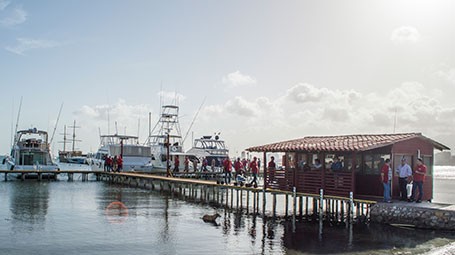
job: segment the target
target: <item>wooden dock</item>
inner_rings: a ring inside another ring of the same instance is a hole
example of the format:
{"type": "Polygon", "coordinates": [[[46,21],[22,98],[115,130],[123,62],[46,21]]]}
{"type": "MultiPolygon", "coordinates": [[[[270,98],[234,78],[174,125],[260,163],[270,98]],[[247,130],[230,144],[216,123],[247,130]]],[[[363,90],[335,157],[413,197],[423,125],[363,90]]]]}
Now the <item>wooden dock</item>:
{"type": "Polygon", "coordinates": [[[208,203],[227,208],[243,210],[247,213],[261,214],[265,216],[279,217],[303,218],[320,220],[325,219],[340,222],[352,222],[356,219],[368,219],[371,205],[375,204],[375,201],[354,199],[351,193],[351,197],[326,196],[321,189],[319,194],[299,193],[295,191],[285,191],[269,188],[265,189],[261,186],[256,188],[229,184],[221,184],[213,180],[205,180],[196,178],[206,178],[206,175],[191,175],[176,177],[170,177],[152,174],[128,172],[115,173],[111,172],[79,170],[41,171],[37,170],[19,171],[0,170],[5,176],[7,182],[7,175],[14,172],[22,175],[22,180],[27,175],[33,174],[37,176],[37,180],[41,181],[43,176],[52,175],[56,181],[58,175],[67,175],[69,181],[74,181],[74,174],[82,174],[81,181],[88,181],[88,175],[94,175],[96,180],[152,190],[168,192],[183,199],[201,203],[208,203]]]}

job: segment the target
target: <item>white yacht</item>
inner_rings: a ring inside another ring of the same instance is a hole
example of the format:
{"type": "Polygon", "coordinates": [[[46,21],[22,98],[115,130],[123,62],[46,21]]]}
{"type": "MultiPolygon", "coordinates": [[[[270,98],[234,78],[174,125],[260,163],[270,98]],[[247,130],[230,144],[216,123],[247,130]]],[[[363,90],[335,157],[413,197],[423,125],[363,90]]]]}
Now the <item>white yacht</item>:
{"type": "MultiPolygon", "coordinates": [[[[32,170],[55,171],[59,171],[59,168],[57,164],[53,162],[48,141],[48,134],[46,131],[38,130],[35,128],[30,128],[32,129],[18,131],[14,139],[14,143],[11,150],[11,154],[4,160],[8,170],[14,171],[17,170],[32,170]]],[[[27,174],[25,178],[34,178],[38,174],[27,174]]],[[[19,172],[18,175],[22,175],[19,172]]],[[[55,174],[53,174],[55,178],[55,174]]]]}
{"type": "MultiPolygon", "coordinates": [[[[185,158],[188,157],[192,160],[197,160],[194,156],[184,152],[183,147],[183,141],[179,121],[179,107],[176,105],[162,105],[160,118],[151,132],[148,143],[152,151],[153,164],[155,168],[163,170],[163,171],[167,169],[166,165],[168,156],[169,154],[169,163],[171,171],[175,169],[174,163],[176,156],[179,160],[179,171],[183,171],[185,158]]],[[[193,164],[190,164],[190,168],[193,169],[193,164]]]]}
{"type": "Polygon", "coordinates": [[[215,162],[216,167],[220,167],[223,160],[229,157],[229,151],[226,146],[224,141],[219,138],[219,133],[212,136],[204,136],[198,139],[194,139],[193,146],[187,153],[192,154],[199,158],[206,158],[209,166],[214,158],[215,162]]]}
{"type": "Polygon", "coordinates": [[[122,171],[152,172],[153,168],[151,160],[151,151],[149,146],[140,145],[137,136],[120,135],[116,134],[112,135],[101,135],[100,138],[101,142],[100,147],[96,153],[91,157],[87,159],[87,160],[93,171],[103,171],[105,160],[107,156],[114,157],[121,157],[123,162],[122,171]]]}

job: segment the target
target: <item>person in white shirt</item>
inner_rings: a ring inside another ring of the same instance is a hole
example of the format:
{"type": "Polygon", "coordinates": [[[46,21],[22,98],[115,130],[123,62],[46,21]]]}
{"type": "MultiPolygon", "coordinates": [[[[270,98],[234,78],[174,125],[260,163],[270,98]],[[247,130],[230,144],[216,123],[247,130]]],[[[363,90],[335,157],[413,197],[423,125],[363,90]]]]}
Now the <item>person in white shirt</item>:
{"type": "Polygon", "coordinates": [[[406,163],[406,158],[403,157],[401,160],[401,163],[396,170],[396,172],[399,178],[399,184],[401,195],[401,200],[405,202],[408,198],[407,197],[407,192],[406,185],[408,184],[409,180],[409,179],[412,175],[412,170],[410,166],[406,163]]]}

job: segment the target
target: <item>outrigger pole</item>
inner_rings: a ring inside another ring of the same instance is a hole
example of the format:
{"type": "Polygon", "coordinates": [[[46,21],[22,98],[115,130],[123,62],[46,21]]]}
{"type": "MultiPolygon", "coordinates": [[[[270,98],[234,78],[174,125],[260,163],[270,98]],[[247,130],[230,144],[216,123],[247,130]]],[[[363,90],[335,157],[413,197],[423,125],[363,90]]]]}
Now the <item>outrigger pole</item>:
{"type": "Polygon", "coordinates": [[[54,128],[49,144],[52,145],[53,140],[55,133],[59,120],[63,106],[63,102],[62,101],[61,107],[60,107],[58,115],[54,128]]]}
{"type": "Polygon", "coordinates": [[[23,97],[21,96],[19,107],[17,118],[15,129],[14,136],[14,143],[12,145],[13,147],[15,143],[16,144],[17,135],[15,134],[17,134],[19,119],[20,116],[22,103],[23,97]]]}
{"type": "Polygon", "coordinates": [[[182,145],[184,143],[194,123],[205,102],[206,98],[205,96],[204,99],[195,115],[185,135],[182,141],[182,145]]]}

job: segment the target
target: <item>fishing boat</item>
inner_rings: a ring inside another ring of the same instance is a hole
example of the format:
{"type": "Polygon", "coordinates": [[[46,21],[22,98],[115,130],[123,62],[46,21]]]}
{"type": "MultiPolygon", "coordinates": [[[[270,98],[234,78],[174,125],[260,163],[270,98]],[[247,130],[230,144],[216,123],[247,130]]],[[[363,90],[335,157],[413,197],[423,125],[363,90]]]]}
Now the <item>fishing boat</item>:
{"type": "MultiPolygon", "coordinates": [[[[45,131],[39,130],[35,128],[17,131],[11,151],[11,154],[5,158],[5,164],[7,165],[7,169],[12,171],[27,170],[60,171],[57,164],[53,162],[50,149],[50,145],[48,141],[48,133],[45,131]]],[[[37,177],[37,174],[29,173],[31,174],[26,174],[25,178],[32,178],[37,177]]],[[[23,174],[18,173],[17,178],[23,174]]],[[[52,174],[55,178],[55,174],[52,174]]]]}
{"type": "Polygon", "coordinates": [[[186,152],[194,155],[199,158],[203,158],[207,159],[208,164],[211,164],[212,160],[215,160],[215,166],[217,167],[221,166],[223,160],[229,158],[229,151],[225,144],[225,141],[220,139],[220,133],[218,133],[213,136],[207,135],[209,136],[203,136],[198,139],[194,139],[193,143],[193,147],[186,152]]]}
{"type": "MultiPolygon", "coordinates": [[[[194,155],[184,152],[183,147],[183,139],[179,122],[179,106],[170,104],[162,106],[160,118],[151,132],[148,141],[148,143],[151,149],[153,165],[156,169],[166,170],[168,163],[170,169],[179,171],[184,169],[184,162],[186,157],[193,161],[194,160],[198,160],[194,155]],[[177,157],[180,163],[178,169],[176,169],[174,163],[177,157]]],[[[194,164],[190,164],[190,168],[192,168],[194,164]]]]}
{"type": "Polygon", "coordinates": [[[113,158],[116,157],[121,157],[123,162],[121,171],[151,172],[153,168],[151,160],[151,150],[149,146],[139,144],[139,140],[137,136],[121,135],[116,134],[112,135],[100,135],[100,147],[96,153],[91,158],[86,158],[93,171],[104,171],[105,161],[108,156],[113,158]]]}

